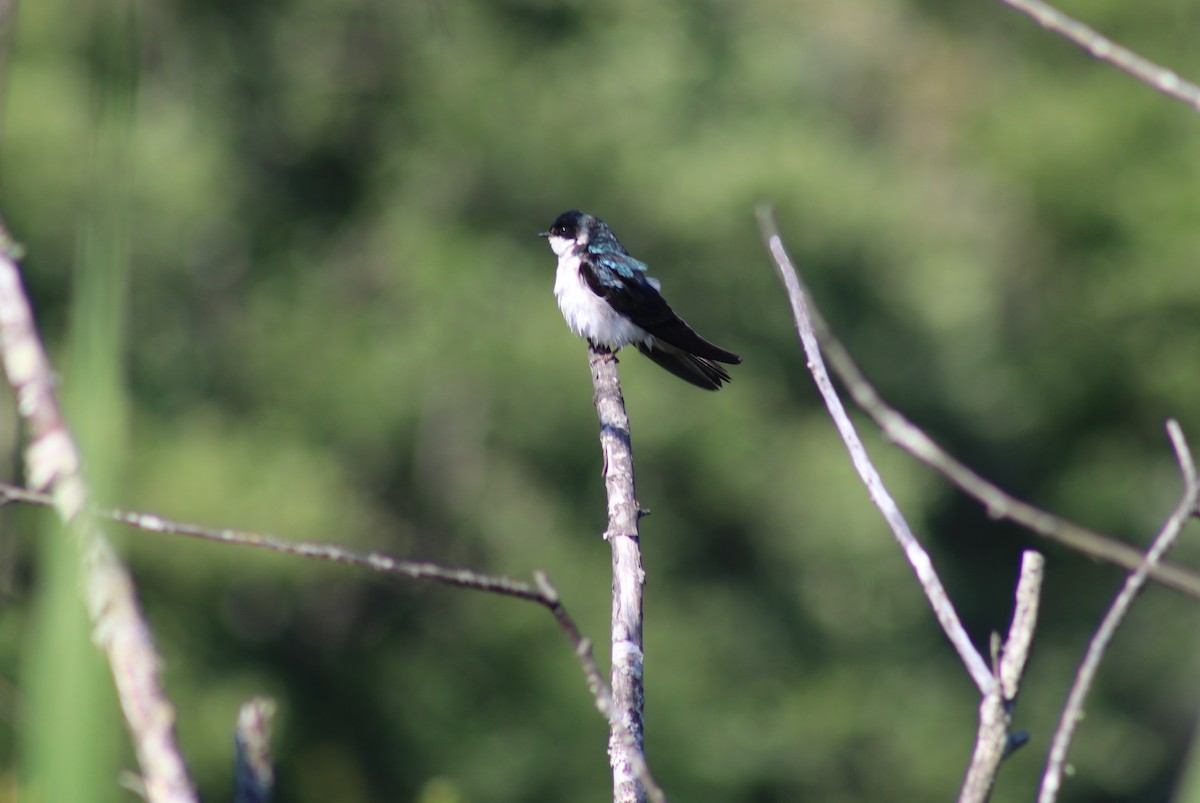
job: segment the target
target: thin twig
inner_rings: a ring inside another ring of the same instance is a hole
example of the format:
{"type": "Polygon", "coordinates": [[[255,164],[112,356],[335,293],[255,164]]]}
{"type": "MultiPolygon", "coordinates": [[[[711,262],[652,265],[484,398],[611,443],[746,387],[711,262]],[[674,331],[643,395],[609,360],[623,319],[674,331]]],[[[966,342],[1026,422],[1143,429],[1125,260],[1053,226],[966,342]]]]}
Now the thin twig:
{"type": "Polygon", "coordinates": [[[1002,651],[999,678],[1004,699],[1010,701],[1016,700],[1036,625],[1039,608],[1041,587],[1044,574],[1044,557],[1036,551],[1028,550],[1023,553],[1021,573],[1016,593],[1016,605],[1009,633],[1002,651]]]}
{"type": "MultiPolygon", "coordinates": [[[[830,368],[838,377],[854,401],[880,428],[888,439],[983,504],[988,514],[995,519],[1012,521],[1035,533],[1089,556],[1132,571],[1142,564],[1143,555],[1139,550],[1110,537],[1079,526],[1017,499],[982,477],[947,452],[920,429],[887,403],[865,377],[845,348],[833,334],[803,284],[797,279],[805,295],[807,308],[830,368]]],[[[1152,567],[1150,576],[1157,581],[1193,597],[1200,598],[1200,575],[1179,566],[1163,563],[1152,567]]]]}
{"type": "MultiPolygon", "coordinates": [[[[593,657],[591,641],[584,637],[563,604],[557,591],[543,572],[534,572],[535,585],[502,576],[484,574],[469,569],[446,567],[433,563],[404,560],[376,551],[364,553],[327,543],[303,541],[289,541],[270,534],[223,528],[215,528],[167,519],[159,515],[120,509],[92,509],[92,515],[148,532],[189,537],[371,569],[380,573],[403,578],[428,580],[449,586],[480,591],[535,602],[548,609],[573,646],[598,710],[612,723],[620,724],[609,690],[593,657]]],[[[0,482],[0,503],[17,502],[45,506],[52,505],[51,495],[0,482]]],[[[639,773],[647,787],[658,791],[655,800],[665,800],[643,761],[639,773]]],[[[627,730],[620,735],[623,741],[631,739],[627,730]]]]}
{"type": "MultiPolygon", "coordinates": [[[[551,609],[560,625],[576,645],[576,655],[584,666],[585,675],[598,709],[608,720],[620,743],[625,749],[633,766],[634,771],[645,789],[649,799],[655,803],[666,803],[666,796],[651,774],[639,741],[635,737],[622,713],[605,683],[592,654],[592,646],[590,641],[582,637],[574,623],[569,618],[561,604],[551,609]]],[[[548,597],[557,602],[559,594],[542,572],[535,572],[535,578],[539,586],[548,597]]]]}
{"type": "Polygon", "coordinates": [[[1128,578],[1107,612],[1091,641],[1077,673],[1053,739],[1049,758],[1038,798],[1038,803],[1054,803],[1060,787],[1067,755],[1075,729],[1083,715],[1083,706],[1105,652],[1115,632],[1144,586],[1153,567],[1173,545],[1200,502],[1200,485],[1196,480],[1195,464],[1181,429],[1176,421],[1170,420],[1166,425],[1185,483],[1184,491],[1178,504],[1154,540],[1142,563],[1128,578]]]}
{"type": "Polygon", "coordinates": [[[615,356],[611,352],[589,345],[589,360],[593,381],[604,463],[603,471],[608,501],[608,525],[604,535],[611,545],[613,572],[612,599],[612,652],[611,683],[617,716],[632,738],[631,745],[614,726],[610,736],[609,755],[613,773],[615,803],[641,803],[650,794],[657,801],[662,793],[646,788],[637,765],[644,762],[644,659],[642,633],[642,607],[645,576],[642,565],[638,532],[639,507],[636,499],[629,423],[621,391],[615,356]]]}
{"type": "MultiPolygon", "coordinates": [[[[119,509],[97,509],[89,509],[91,515],[133,527],[148,532],[182,536],[261,549],[273,552],[369,568],[384,574],[415,579],[427,579],[449,586],[466,588],[530,600],[551,608],[551,603],[540,591],[529,584],[505,577],[483,574],[467,569],[445,567],[437,564],[404,560],[381,552],[360,552],[333,544],[305,541],[290,541],[271,534],[224,528],[214,528],[192,523],[171,520],[155,514],[119,509]]],[[[0,502],[12,501],[44,506],[52,505],[51,495],[0,482],[0,502]]]]}
{"type": "MultiPolygon", "coordinates": [[[[362,553],[336,545],[316,542],[289,541],[270,534],[206,526],[167,519],[159,515],[119,509],[88,509],[91,515],[153,533],[188,537],[366,568],[395,577],[428,580],[452,587],[470,589],[534,602],[548,609],[571,644],[597,708],[617,731],[623,744],[634,744],[632,737],[624,725],[593,656],[591,641],[584,637],[563,604],[557,591],[543,571],[534,571],[534,585],[502,576],[483,574],[469,569],[446,567],[437,564],[404,560],[379,552],[362,553]]],[[[0,505],[11,501],[48,507],[54,503],[49,494],[0,482],[0,505]]],[[[655,801],[665,801],[665,797],[653,778],[642,756],[638,753],[637,773],[655,801]]]]}
{"type": "Polygon", "coordinates": [[[1036,624],[1044,566],[1044,557],[1035,551],[1027,551],[1023,553],[1021,573],[1016,592],[1014,613],[1007,639],[1000,645],[998,635],[993,664],[997,682],[981,701],[979,726],[974,754],[958,803],[981,803],[989,798],[1001,763],[1019,740],[1009,733],[1012,713],[1036,624]]]}
{"type": "Polygon", "coordinates": [[[788,293],[793,315],[812,375],[852,459],[854,466],[867,488],[872,501],[880,510],[914,570],[943,630],[956,650],[981,693],[987,694],[993,685],[993,677],[982,657],[973,645],[943,587],[930,558],[911,531],[903,515],[883,484],[841,402],[826,370],[809,311],[807,295],[783,246],[773,215],[768,209],[760,208],[758,214],[761,231],[788,293]]]}
{"type": "Polygon", "coordinates": [[[1184,479],[1185,488],[1197,485],[1197,474],[1195,464],[1181,427],[1175,419],[1169,419],[1166,425],[1167,431],[1184,479]]]}
{"type": "Polygon", "coordinates": [[[148,627],[141,616],[132,580],[94,520],[86,513],[87,489],[80,471],[81,458],[57,400],[53,374],[36,330],[32,312],[24,292],[8,234],[0,224],[0,358],[30,436],[25,455],[28,480],[38,490],[50,489],[53,507],[77,541],[82,557],[85,596],[92,629],[92,639],[105,653],[142,772],[147,798],[153,803],[189,803],[197,799],[174,735],[174,710],[162,690],[158,676],[160,661],[148,627]]]}
{"type": "Polygon", "coordinates": [[[1200,87],[1183,79],[1174,72],[1156,64],[1105,37],[1096,31],[1064,14],[1051,6],[1039,0],[1001,0],[1007,5],[1030,16],[1046,29],[1058,34],[1083,48],[1096,58],[1114,66],[1153,88],[1200,111],[1200,87]]]}
{"type": "MultiPolygon", "coordinates": [[[[924,432],[887,404],[865,378],[844,347],[829,331],[818,316],[819,329],[830,365],[860,408],[874,420],[888,438],[915,458],[939,473],[967,494],[983,504],[989,516],[997,520],[1009,520],[1027,529],[1086,555],[1132,571],[1141,565],[1143,555],[1139,550],[1115,539],[1080,526],[1017,499],[979,475],[948,453],[924,432]]],[[[1158,582],[1200,599],[1200,576],[1188,569],[1170,564],[1160,564],[1152,568],[1151,576],[1158,582]]]]}

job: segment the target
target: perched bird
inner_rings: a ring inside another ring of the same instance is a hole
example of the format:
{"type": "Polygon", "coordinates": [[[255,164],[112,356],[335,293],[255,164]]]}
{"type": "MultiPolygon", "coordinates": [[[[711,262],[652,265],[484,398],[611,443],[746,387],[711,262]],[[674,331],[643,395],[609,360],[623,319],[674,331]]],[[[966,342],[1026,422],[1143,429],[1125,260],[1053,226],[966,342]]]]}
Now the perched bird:
{"type": "Polygon", "coordinates": [[[569,328],[577,335],[588,339],[593,345],[615,351],[630,343],[652,360],[675,375],[704,389],[715,390],[731,378],[719,362],[738,365],[742,358],[701,338],[673,311],[660,294],[660,282],[647,275],[647,265],[630,256],[604,221],[574,209],[560,214],[548,231],[538,234],[547,239],[558,260],[554,292],[569,328]]]}

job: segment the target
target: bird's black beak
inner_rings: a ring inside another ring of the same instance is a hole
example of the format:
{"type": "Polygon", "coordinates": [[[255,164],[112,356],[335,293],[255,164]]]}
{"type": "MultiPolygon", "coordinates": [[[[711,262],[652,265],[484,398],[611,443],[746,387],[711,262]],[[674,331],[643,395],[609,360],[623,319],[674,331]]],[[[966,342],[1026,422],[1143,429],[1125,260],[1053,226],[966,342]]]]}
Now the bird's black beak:
{"type": "Polygon", "coordinates": [[[544,238],[547,238],[551,236],[551,234],[549,231],[545,231],[537,234],[537,236],[544,238]]]}

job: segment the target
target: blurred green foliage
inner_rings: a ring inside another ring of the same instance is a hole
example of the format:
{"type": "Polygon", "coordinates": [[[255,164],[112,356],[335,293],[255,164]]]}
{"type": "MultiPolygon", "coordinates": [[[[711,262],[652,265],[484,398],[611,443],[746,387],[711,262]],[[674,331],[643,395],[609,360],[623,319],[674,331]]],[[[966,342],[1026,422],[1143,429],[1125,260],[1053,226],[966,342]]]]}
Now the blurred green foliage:
{"type": "MultiPolygon", "coordinates": [[[[621,360],[645,519],[648,759],[671,798],[685,801],[946,800],[955,794],[970,755],[978,700],[815,399],[783,297],[755,231],[753,204],[773,201],[790,246],[826,314],[883,394],[988,478],[1050,510],[1144,545],[1180,489],[1162,422],[1174,415],[1200,445],[1199,117],[992,2],[905,1],[601,3],[180,0],[85,14],[64,0],[24,4],[9,44],[0,163],[5,220],[27,249],[26,279],[50,347],[59,355],[80,322],[69,310],[89,278],[73,273],[90,235],[128,252],[128,292],[115,299],[124,347],[115,357],[125,388],[110,392],[104,501],[188,520],[262,530],[515,575],[546,569],[604,659],[609,585],[603,492],[584,345],[566,331],[551,296],[553,257],[533,234],[569,206],[602,216],[663,282],[669,299],[703,334],[745,356],[729,388],[707,396],[633,354],[621,360]],[[139,75],[110,217],[93,208],[103,96],[128,75],[100,43],[126,42],[139,75]]],[[[222,799],[232,782],[231,731],[239,702],[260,692],[277,697],[280,801],[600,801],[610,798],[604,731],[567,644],[543,611],[511,600],[378,579],[349,569],[147,535],[122,538],[163,653],[183,747],[206,800],[222,799]]],[[[1043,619],[1015,721],[1033,737],[1003,768],[996,801],[1030,800],[1071,674],[1121,575],[999,523],[877,437],[864,420],[865,439],[893,493],[930,549],[979,646],[1008,623],[1020,550],[1033,544],[1049,552],[1043,619]]],[[[1196,602],[1153,587],[1115,642],[1080,731],[1062,801],[1167,800],[1183,773],[1197,698],[1196,602]]],[[[1200,76],[1196,9],[1170,0],[1073,5],[1090,23],[1184,75],[1200,76]]],[[[12,510],[4,516],[0,666],[12,684],[38,626],[30,599],[48,572],[39,562],[38,515],[12,510]]],[[[3,767],[14,773],[27,700],[19,690],[1,695],[3,767]]],[[[63,364],[63,389],[85,400],[95,390],[63,364]]],[[[10,423],[0,440],[15,475],[19,441],[10,423]]],[[[1185,540],[1175,557],[1196,564],[1200,548],[1185,540]]]]}

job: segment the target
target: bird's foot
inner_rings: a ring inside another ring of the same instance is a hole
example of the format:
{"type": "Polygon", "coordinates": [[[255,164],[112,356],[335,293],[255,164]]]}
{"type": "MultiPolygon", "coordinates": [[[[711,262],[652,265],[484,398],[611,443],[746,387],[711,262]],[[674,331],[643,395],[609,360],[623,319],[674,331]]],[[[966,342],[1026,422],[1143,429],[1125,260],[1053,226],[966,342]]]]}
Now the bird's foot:
{"type": "Polygon", "coordinates": [[[616,355],[615,351],[606,345],[598,344],[589,340],[589,343],[592,349],[606,361],[611,360],[616,362],[616,355]]]}

